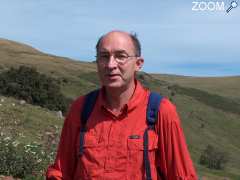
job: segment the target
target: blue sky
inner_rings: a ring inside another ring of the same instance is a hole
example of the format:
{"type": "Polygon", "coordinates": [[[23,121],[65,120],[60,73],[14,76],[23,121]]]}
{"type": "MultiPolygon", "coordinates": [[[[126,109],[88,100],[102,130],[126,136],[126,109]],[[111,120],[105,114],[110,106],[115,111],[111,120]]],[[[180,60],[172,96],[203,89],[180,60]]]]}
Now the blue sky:
{"type": "MultiPolygon", "coordinates": [[[[94,60],[95,52],[95,45],[98,37],[107,32],[114,29],[118,29],[137,33],[142,45],[143,58],[145,58],[144,71],[150,72],[197,76],[215,76],[240,75],[240,1],[238,7],[231,10],[229,14],[224,11],[211,11],[207,10],[203,11],[192,11],[193,3],[189,0],[170,0],[166,1],[156,0],[133,0],[129,1],[125,0],[118,1],[108,0],[89,0],[85,1],[75,0],[1,0],[0,9],[0,37],[26,43],[44,52],[60,56],[70,57],[77,60],[88,61],[94,60]]],[[[229,7],[231,0],[216,1],[212,0],[215,4],[218,2],[224,2],[225,6],[225,10],[229,7]]],[[[201,4],[201,8],[204,8],[204,4],[201,4]]],[[[202,0],[200,2],[210,2],[202,0]]]]}

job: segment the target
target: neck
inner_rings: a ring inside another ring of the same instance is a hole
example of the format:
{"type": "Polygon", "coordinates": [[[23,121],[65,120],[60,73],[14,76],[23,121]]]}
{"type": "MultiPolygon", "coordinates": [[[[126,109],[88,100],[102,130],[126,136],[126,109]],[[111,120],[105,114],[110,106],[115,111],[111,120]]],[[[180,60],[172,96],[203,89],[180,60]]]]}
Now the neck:
{"type": "Polygon", "coordinates": [[[129,87],[115,88],[106,88],[106,97],[107,103],[112,111],[117,111],[119,112],[124,105],[127,104],[127,103],[132,96],[134,92],[135,88],[135,81],[128,86],[129,87]]]}

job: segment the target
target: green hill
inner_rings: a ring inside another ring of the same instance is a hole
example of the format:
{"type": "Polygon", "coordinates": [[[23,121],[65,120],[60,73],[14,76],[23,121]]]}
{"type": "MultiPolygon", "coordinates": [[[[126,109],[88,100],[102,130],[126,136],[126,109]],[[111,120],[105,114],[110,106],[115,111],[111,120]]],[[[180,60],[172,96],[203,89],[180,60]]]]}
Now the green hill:
{"type": "Polygon", "coordinates": [[[221,96],[228,97],[239,101],[240,103],[240,90],[239,92],[240,86],[240,76],[220,77],[197,77],[185,76],[167,75],[153,74],[153,77],[157,79],[170,82],[172,84],[177,84],[186,87],[195,88],[201,90],[206,91],[212,94],[217,94],[221,96]]]}
{"type": "MultiPolygon", "coordinates": [[[[240,145],[239,141],[240,137],[240,98],[240,76],[232,77],[200,78],[157,74],[149,74],[142,72],[138,74],[138,78],[145,86],[166,96],[176,105],[182,120],[182,123],[186,138],[191,154],[198,171],[199,176],[215,180],[224,179],[224,177],[231,179],[240,179],[240,145]],[[228,162],[224,170],[211,170],[199,164],[199,159],[201,154],[208,145],[211,145],[220,150],[228,154],[228,162]]],[[[61,82],[62,93],[69,98],[73,99],[99,86],[94,62],[90,63],[72,60],[72,59],[45,54],[29,46],[0,38],[0,72],[8,69],[11,67],[19,67],[20,65],[33,66],[40,72],[53,77],[61,82]]],[[[13,137],[17,138],[19,142],[24,143],[35,142],[41,144],[46,150],[50,144],[54,144],[53,149],[56,146],[63,120],[57,117],[55,113],[43,108],[27,104],[23,105],[19,105],[19,101],[12,98],[2,97],[8,105],[4,105],[4,102],[0,107],[0,125],[2,137],[13,137]],[[12,103],[16,104],[13,107],[12,103]]]]}

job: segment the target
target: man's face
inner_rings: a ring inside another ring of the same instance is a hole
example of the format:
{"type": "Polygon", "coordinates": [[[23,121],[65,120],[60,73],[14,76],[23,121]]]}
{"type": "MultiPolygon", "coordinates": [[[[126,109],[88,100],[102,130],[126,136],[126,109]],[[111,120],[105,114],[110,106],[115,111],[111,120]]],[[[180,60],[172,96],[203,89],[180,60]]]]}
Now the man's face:
{"type": "Polygon", "coordinates": [[[103,37],[101,41],[99,49],[97,53],[97,64],[99,77],[101,82],[103,86],[110,88],[115,88],[128,87],[134,82],[135,72],[141,68],[143,64],[143,59],[139,57],[136,57],[135,49],[133,43],[131,39],[127,33],[119,32],[112,32],[103,37]],[[124,61],[118,61],[122,59],[124,61]]]}

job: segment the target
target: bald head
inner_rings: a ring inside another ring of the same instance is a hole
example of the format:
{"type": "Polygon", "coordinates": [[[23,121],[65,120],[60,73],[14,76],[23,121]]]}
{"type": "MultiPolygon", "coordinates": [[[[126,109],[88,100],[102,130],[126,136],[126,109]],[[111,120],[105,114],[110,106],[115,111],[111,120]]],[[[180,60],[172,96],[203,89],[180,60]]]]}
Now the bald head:
{"type": "Polygon", "coordinates": [[[128,38],[129,38],[132,43],[133,47],[134,47],[135,55],[139,57],[141,56],[141,45],[138,39],[136,34],[132,34],[124,31],[115,30],[115,31],[108,32],[108,33],[101,36],[98,41],[96,45],[96,52],[98,53],[101,46],[101,44],[104,39],[109,37],[110,36],[122,36],[128,38]]]}

